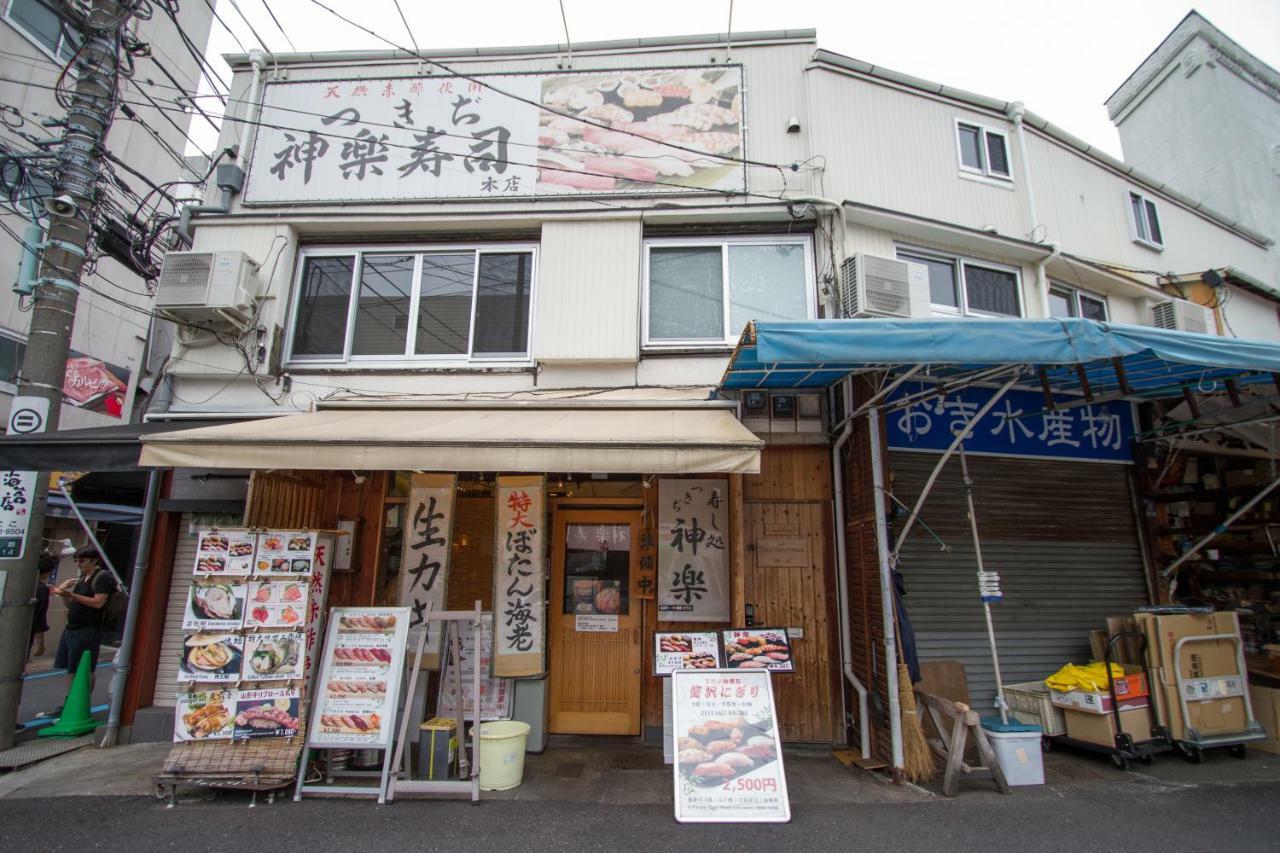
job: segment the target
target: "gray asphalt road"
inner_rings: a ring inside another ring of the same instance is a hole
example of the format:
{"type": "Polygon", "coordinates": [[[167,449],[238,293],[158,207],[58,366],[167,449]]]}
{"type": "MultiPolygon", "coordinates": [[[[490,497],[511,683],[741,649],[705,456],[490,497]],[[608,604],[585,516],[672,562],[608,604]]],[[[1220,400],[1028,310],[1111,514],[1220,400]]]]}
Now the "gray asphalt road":
{"type": "Polygon", "coordinates": [[[547,801],[492,801],[475,806],[457,802],[402,801],[382,808],[368,802],[312,799],[298,804],[284,801],[249,809],[247,797],[236,795],[169,808],[154,799],[82,797],[0,800],[0,850],[155,851],[205,849],[302,849],[384,851],[481,850],[760,851],[854,849],[877,851],[1049,851],[1070,850],[1177,853],[1196,851],[1257,851],[1278,849],[1275,803],[1280,802],[1280,783],[1174,788],[1155,786],[1147,793],[1116,797],[1104,789],[1060,799],[1003,798],[992,803],[956,798],[914,804],[826,806],[793,804],[793,821],[787,825],[677,825],[668,808],[656,806],[609,806],[547,801]]]}

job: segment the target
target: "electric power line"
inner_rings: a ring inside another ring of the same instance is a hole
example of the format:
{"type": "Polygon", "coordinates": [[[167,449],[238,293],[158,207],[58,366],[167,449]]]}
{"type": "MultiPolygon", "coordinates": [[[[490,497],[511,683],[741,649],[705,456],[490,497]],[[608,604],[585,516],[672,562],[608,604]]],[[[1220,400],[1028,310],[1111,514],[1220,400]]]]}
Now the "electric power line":
{"type": "Polygon", "coordinates": [[[297,52],[297,49],[283,27],[269,4],[268,0],[261,0],[263,5],[271,19],[293,52],[297,52]]]}

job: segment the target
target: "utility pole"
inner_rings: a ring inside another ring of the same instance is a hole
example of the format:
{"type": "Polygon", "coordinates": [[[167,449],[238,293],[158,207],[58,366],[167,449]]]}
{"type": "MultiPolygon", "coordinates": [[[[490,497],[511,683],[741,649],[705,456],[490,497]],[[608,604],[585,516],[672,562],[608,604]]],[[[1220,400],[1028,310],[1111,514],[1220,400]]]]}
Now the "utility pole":
{"type": "MultiPolygon", "coordinates": [[[[83,267],[91,239],[105,139],[115,111],[118,91],[120,43],[125,24],[137,6],[109,0],[94,0],[86,17],[76,22],[83,44],[74,61],[76,81],[60,145],[53,194],[45,203],[51,219],[39,274],[32,293],[33,302],[29,337],[20,375],[18,396],[48,400],[45,430],[57,430],[63,384],[83,267]]],[[[0,603],[0,750],[12,746],[22,687],[21,678],[27,656],[50,473],[42,472],[36,477],[33,491],[28,496],[30,513],[24,549],[19,559],[0,559],[3,588],[0,603]]],[[[63,6],[62,11],[69,18],[77,14],[63,6]]]]}

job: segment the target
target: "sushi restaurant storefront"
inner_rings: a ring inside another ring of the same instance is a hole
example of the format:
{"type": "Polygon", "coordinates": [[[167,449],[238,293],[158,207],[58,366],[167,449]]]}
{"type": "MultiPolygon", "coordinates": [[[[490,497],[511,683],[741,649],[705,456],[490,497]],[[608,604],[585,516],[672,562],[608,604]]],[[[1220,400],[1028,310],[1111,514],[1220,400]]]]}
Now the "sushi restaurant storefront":
{"type": "MultiPolygon", "coordinates": [[[[654,674],[655,632],[717,631],[737,626],[785,625],[792,629],[796,668],[776,685],[783,738],[830,743],[838,739],[840,702],[833,703],[830,596],[830,483],[825,447],[769,447],[738,421],[730,401],[701,400],[566,407],[327,409],[300,415],[143,437],[142,466],[252,471],[242,525],[253,528],[347,530],[331,574],[329,606],[401,605],[423,610],[482,608],[495,615],[491,670],[481,693],[484,714],[531,723],[530,749],[543,749],[548,733],[659,737],[663,721],[663,684],[654,674]]],[[[178,555],[172,562],[169,596],[186,594],[192,570],[178,555]]],[[[442,710],[438,676],[427,679],[425,717],[442,710]]],[[[164,648],[181,649],[181,624],[164,624],[164,648]]],[[[155,678],[167,668],[151,665],[156,700],[178,688],[155,678]]],[[[150,603],[158,613],[176,609],[161,598],[150,603]]]]}

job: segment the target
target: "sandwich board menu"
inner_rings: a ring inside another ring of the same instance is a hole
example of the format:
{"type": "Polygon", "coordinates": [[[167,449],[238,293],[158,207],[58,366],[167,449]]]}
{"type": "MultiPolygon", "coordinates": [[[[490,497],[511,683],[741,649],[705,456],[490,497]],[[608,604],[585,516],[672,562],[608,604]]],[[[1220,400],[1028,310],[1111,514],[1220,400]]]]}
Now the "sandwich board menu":
{"type": "Polygon", "coordinates": [[[675,820],[682,822],[789,822],[790,810],[769,669],[741,670],[676,670],[671,677],[673,703],[672,728],[676,757],[673,767],[675,820]]]}
{"type": "Polygon", "coordinates": [[[655,633],[654,676],[669,676],[675,671],[681,669],[714,669],[719,667],[719,656],[720,638],[716,632],[676,632],[672,633],[655,633]]]}
{"type": "Polygon", "coordinates": [[[308,745],[314,747],[360,746],[386,749],[392,741],[401,676],[403,672],[411,608],[406,607],[343,607],[331,609],[308,733],[308,745]]]}

